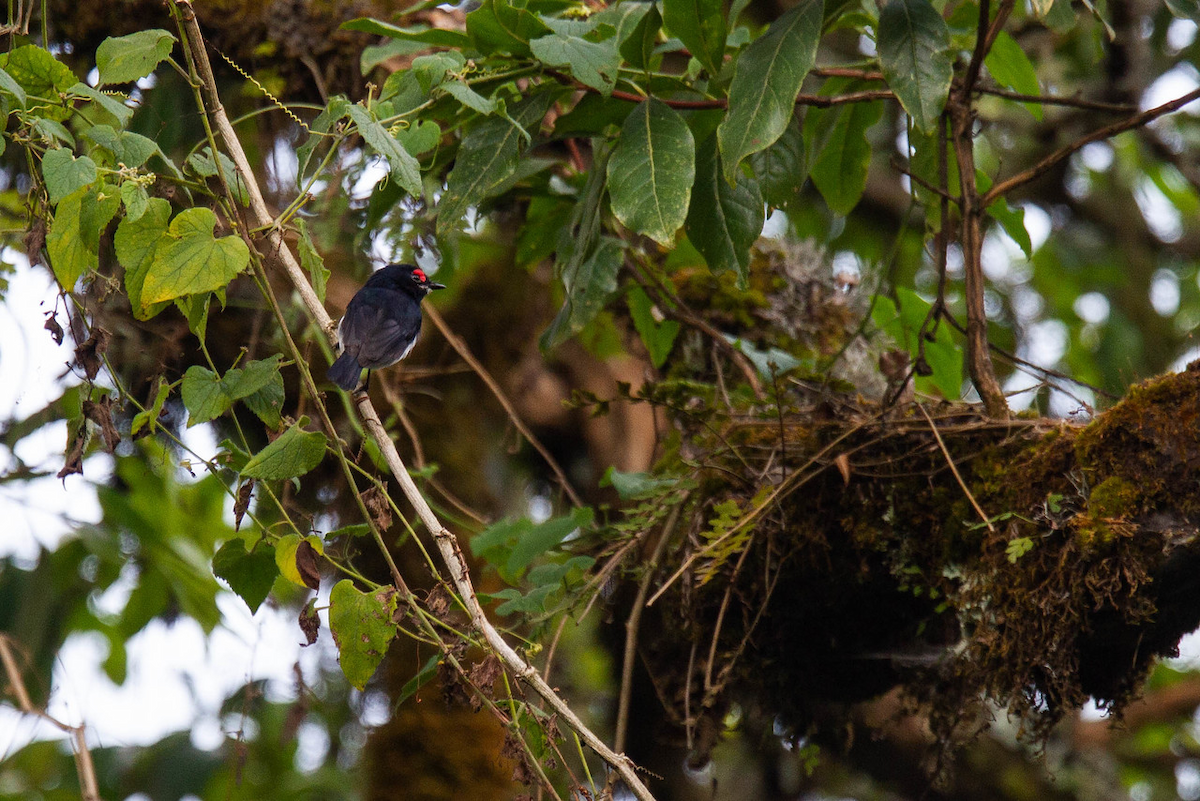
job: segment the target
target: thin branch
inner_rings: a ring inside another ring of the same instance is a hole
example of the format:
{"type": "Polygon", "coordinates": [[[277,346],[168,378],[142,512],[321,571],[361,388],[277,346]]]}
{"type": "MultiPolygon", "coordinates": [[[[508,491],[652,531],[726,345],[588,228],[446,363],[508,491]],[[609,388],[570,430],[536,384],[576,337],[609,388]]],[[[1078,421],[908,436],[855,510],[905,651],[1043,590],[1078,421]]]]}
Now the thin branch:
{"type": "Polygon", "coordinates": [[[897,157],[893,155],[891,159],[891,163],[893,168],[916,184],[930,192],[938,196],[943,200],[958,203],[958,198],[951,195],[947,190],[935,185],[915,174],[901,163],[897,157]]]}
{"type": "Polygon", "coordinates": [[[715,347],[721,350],[736,364],[758,400],[763,400],[765,395],[755,368],[746,355],[730,343],[722,333],[701,317],[693,312],[654,275],[653,271],[643,270],[640,265],[634,264],[633,270],[638,283],[645,289],[653,289],[656,294],[660,294],[670,301],[657,304],[663,315],[697,330],[709,337],[715,347]]]}
{"type": "Polygon", "coordinates": [[[542,457],[553,473],[561,487],[573,505],[579,507],[584,505],[568,479],[565,472],[552,455],[537,438],[524,422],[498,383],[472,353],[463,339],[455,334],[446,323],[436,308],[426,305],[424,313],[434,324],[445,339],[480,378],[496,398],[516,428],[542,457]]]}
{"type": "Polygon", "coordinates": [[[64,723],[33,704],[26,688],[12,648],[12,641],[8,635],[0,633],[0,661],[3,665],[8,684],[17,698],[18,706],[21,712],[45,721],[68,735],[72,742],[72,749],[79,781],[82,801],[101,801],[94,765],[86,741],[86,734],[84,725],[74,726],[64,723]]]}
{"type": "Polygon", "coordinates": [[[674,505],[661,530],[653,552],[649,559],[642,567],[644,571],[639,583],[637,593],[625,625],[626,633],[617,716],[615,728],[614,747],[617,751],[623,751],[627,736],[632,689],[633,675],[636,658],[641,616],[645,608],[649,586],[656,572],[666,545],[672,536],[682,508],[686,502],[686,498],[674,505]]]}
{"type": "Polygon", "coordinates": [[[1050,95],[1027,95],[999,87],[979,87],[975,90],[982,94],[986,94],[1023,102],[1047,105],[1055,105],[1096,111],[1127,114],[1136,112],[1137,106],[1130,104],[1122,104],[1050,95]]]}
{"type": "Polygon", "coordinates": [[[969,98],[976,82],[988,49],[987,36],[989,28],[990,12],[990,0],[980,0],[977,30],[976,44],[964,78],[962,91],[961,95],[965,102],[969,102],[969,98]]]}
{"type": "Polygon", "coordinates": [[[983,195],[981,202],[985,207],[1018,187],[1036,179],[1050,170],[1056,165],[1090,143],[1106,139],[1128,130],[1144,125],[1157,118],[1182,108],[1200,97],[1200,87],[1176,99],[1099,129],[1061,148],[1026,170],[996,184],[983,195]]]}
{"type": "MultiPolygon", "coordinates": [[[[867,102],[879,100],[895,99],[895,94],[891,90],[882,89],[878,90],[866,90],[839,95],[828,96],[809,94],[799,94],[796,98],[795,105],[819,107],[823,108],[850,103],[867,102]]],[[[728,100],[724,98],[700,99],[694,100],[656,97],[655,99],[672,108],[683,110],[728,109],[728,100]]],[[[597,89],[554,70],[546,70],[545,73],[565,84],[581,90],[599,93],[597,89]]],[[[641,103],[650,97],[621,90],[612,90],[610,97],[636,103],[641,103]]]]}
{"type": "MultiPolygon", "coordinates": [[[[370,436],[374,439],[399,486],[434,539],[473,626],[486,640],[501,660],[518,679],[531,687],[587,745],[616,770],[634,795],[642,801],[652,801],[653,796],[638,775],[631,760],[608,747],[543,679],[537,671],[507,643],[499,632],[487,619],[474,590],[467,565],[455,536],[442,525],[417,488],[366,393],[356,392],[354,403],[370,436]]],[[[286,272],[312,320],[331,337],[335,329],[334,322],[322,306],[298,261],[284,243],[282,232],[274,223],[248,159],[221,104],[201,31],[190,0],[174,0],[185,27],[186,41],[200,72],[208,105],[207,112],[213,119],[237,171],[245,184],[249,198],[251,221],[256,226],[265,228],[270,252],[286,272]]]]}
{"type": "Polygon", "coordinates": [[[963,479],[934,422],[921,403],[914,403],[916,407],[925,418],[955,478],[974,509],[990,532],[994,533],[995,529],[991,520],[986,514],[963,479]]]}

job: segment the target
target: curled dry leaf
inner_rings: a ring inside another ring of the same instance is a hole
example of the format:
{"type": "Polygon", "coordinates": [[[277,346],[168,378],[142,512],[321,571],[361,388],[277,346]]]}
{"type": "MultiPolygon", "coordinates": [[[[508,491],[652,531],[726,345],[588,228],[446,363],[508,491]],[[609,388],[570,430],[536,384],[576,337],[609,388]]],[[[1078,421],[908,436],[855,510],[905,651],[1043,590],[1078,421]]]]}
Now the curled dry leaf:
{"type": "Polygon", "coordinates": [[[72,432],[69,439],[63,468],[55,476],[63,480],[70,474],[82,474],[82,457],[87,438],[86,431],[86,423],[82,421],[72,432]]]}
{"type": "Polygon", "coordinates": [[[64,339],[65,333],[63,329],[56,319],[55,311],[45,312],[46,320],[44,324],[44,329],[50,331],[52,337],[57,345],[61,345],[64,339]]]}
{"type": "Polygon", "coordinates": [[[248,510],[251,497],[255,482],[255,479],[248,479],[239,487],[233,510],[235,517],[235,531],[239,531],[242,520],[245,514],[248,510]]]}
{"type": "Polygon", "coordinates": [[[429,612],[434,616],[438,618],[442,618],[450,608],[450,597],[447,591],[442,585],[438,585],[429,592],[426,599],[426,606],[429,612]]]}
{"type": "Polygon", "coordinates": [[[306,540],[302,540],[297,548],[296,555],[296,564],[297,570],[305,586],[315,591],[319,589],[320,577],[317,560],[318,554],[311,544],[306,540]]]}
{"type": "Polygon", "coordinates": [[[112,421],[112,396],[102,396],[98,401],[84,400],[82,406],[82,412],[85,418],[90,420],[99,427],[106,451],[112,455],[120,441],[120,435],[112,421]]]}
{"type": "Polygon", "coordinates": [[[306,647],[312,645],[317,641],[320,625],[319,617],[316,611],[315,606],[316,598],[310,600],[301,611],[299,615],[299,624],[301,629],[307,641],[301,644],[306,647]]]}
{"type": "Polygon", "coordinates": [[[387,494],[377,486],[373,486],[363,494],[362,498],[366,508],[379,531],[384,532],[390,528],[392,523],[392,513],[387,494]]]}
{"type": "Polygon", "coordinates": [[[93,328],[91,335],[75,349],[75,361],[78,366],[83,369],[88,380],[94,380],[103,364],[103,356],[107,350],[110,334],[104,329],[98,326],[93,328]]]}
{"type": "Polygon", "coordinates": [[[849,456],[842,452],[835,457],[834,462],[842,477],[845,485],[849,484],[851,476],[851,466],[849,456]]]}

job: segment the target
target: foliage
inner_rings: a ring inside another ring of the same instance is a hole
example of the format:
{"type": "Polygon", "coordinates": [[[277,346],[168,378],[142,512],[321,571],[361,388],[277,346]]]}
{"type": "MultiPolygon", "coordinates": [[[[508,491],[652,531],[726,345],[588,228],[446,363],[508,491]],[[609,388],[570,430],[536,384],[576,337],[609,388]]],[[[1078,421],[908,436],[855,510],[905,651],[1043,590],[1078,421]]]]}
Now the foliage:
{"type": "MultiPolygon", "coordinates": [[[[1165,118],[1184,103],[1138,115],[1138,98],[1101,83],[1095,61],[1109,46],[1107,8],[1074,16],[1069,3],[802,0],[786,10],[742,2],[628,1],[603,7],[550,0],[484,0],[452,29],[417,21],[349,20],[344,30],[377,36],[401,66],[383,76],[384,50],[353,61],[380,72],[369,90],[340,85],[314,109],[301,112],[268,93],[262,107],[295,125],[296,186],[277,187],[271,226],[250,225],[257,187],[214,126],[216,101],[246,102],[197,66],[178,7],[163,25],[107,38],[87,52],[20,34],[0,59],[6,186],[3,213],[29,257],[52,270],[77,339],[78,383],[45,408],[2,428],[9,452],[42,427],[64,420],[69,435],[60,478],[71,481],[101,449],[116,456],[112,485],[97,488],[103,519],[44,556],[34,570],[0,573],[0,592],[44,585],[46,613],[0,623],[30,647],[42,675],[71,631],[99,631],[111,648],[103,669],[117,683],[127,676],[126,643],[154,618],[185,614],[209,632],[220,623],[218,578],[255,611],[269,598],[298,605],[306,637],[320,626],[309,592],[333,583],[326,615],[347,683],[362,691],[408,638],[443,655],[395,694],[406,698],[435,676],[448,697],[464,683],[515,738],[504,754],[521,766],[553,760],[556,721],[542,708],[467,666],[466,644],[485,646],[448,594],[456,579],[431,560],[416,573],[431,586],[412,593],[391,557],[414,527],[389,535],[398,508],[377,472],[384,459],[351,414],[319,380],[331,344],[279,280],[272,236],[286,233],[320,302],[336,279],[323,259],[393,241],[398,258],[434,258],[460,301],[477,281],[492,300],[493,333],[540,331],[538,358],[526,342],[490,344],[568,369],[585,359],[643,358],[650,382],[579,383],[575,400],[600,415],[633,405],[649,408],[656,463],[583,468],[588,502],[533,524],[514,492],[491,516],[470,515],[450,493],[443,507],[495,586],[480,594],[536,654],[564,615],[583,614],[614,576],[703,592],[720,596],[719,612],[687,624],[712,627],[702,710],[715,715],[733,679],[713,667],[751,639],[716,653],[729,601],[776,531],[799,465],[828,467],[827,444],[804,419],[832,387],[870,393],[866,371],[845,364],[884,355],[893,400],[907,388],[954,402],[972,387],[993,412],[1050,325],[1068,341],[1060,363],[1031,368],[1045,401],[1087,403],[1177,359],[1200,316],[1195,224],[1200,188],[1186,148],[1198,140],[1193,117],[1165,118]],[[768,216],[782,210],[789,237],[818,242],[816,264],[774,264],[755,247],[768,216]],[[220,452],[208,461],[188,452],[186,428],[216,426],[220,452]],[[88,604],[131,570],[137,577],[119,614],[88,604]],[[174,327],[175,347],[145,358],[135,332],[174,327]],[[522,278],[484,285],[490,266],[508,259],[522,278]],[[870,314],[844,297],[869,280],[870,314]],[[1162,313],[1148,298],[1175,287],[1174,309],[1162,313]],[[750,431],[746,457],[727,441],[732,430],[750,431]],[[172,92],[191,101],[185,113],[163,114],[172,92]],[[1097,387],[1056,384],[1059,366],[1097,387]],[[1031,220],[1054,219],[1051,237],[1034,236],[1031,220]],[[731,490],[712,470],[745,473],[731,490]],[[1155,230],[1154,206],[1180,230],[1155,230]],[[987,345],[1021,356],[998,365],[987,345]],[[857,267],[831,277],[825,258],[857,267]],[[1077,304],[1100,293],[1104,315],[1077,304]],[[181,482],[181,468],[205,470],[204,477],[181,482]],[[1018,255],[996,264],[1010,239],[1018,255]]],[[[1091,494],[1094,522],[1069,547],[1120,544],[1131,594],[1141,585],[1125,513],[1134,498],[1148,515],[1170,501],[1162,486],[1134,493],[1137,476],[1153,474],[1153,453],[1133,441],[1120,481],[1091,494]]],[[[1124,38],[1154,30],[1151,75],[1163,76],[1197,47],[1166,45],[1174,21],[1195,18],[1195,3],[1173,2],[1111,32],[1124,38]]],[[[1056,552],[1028,534],[1004,535],[995,571],[1032,569],[1056,552]]],[[[1087,432],[1078,443],[1089,470],[1121,461],[1087,432]]],[[[483,484],[487,459],[462,458],[450,486],[483,484]]],[[[423,492],[445,494],[442,458],[413,472],[423,492]]],[[[915,576],[918,546],[904,542],[886,572],[915,576]]],[[[207,764],[187,792],[219,792],[226,782],[207,764]]],[[[420,440],[399,404],[387,435],[420,440]]],[[[875,521],[856,522],[856,543],[875,544],[875,521]]],[[[257,155],[290,147],[283,136],[258,142],[257,155]]],[[[987,688],[1004,700],[1037,684],[987,688]]],[[[752,632],[767,609],[740,609],[752,632]]],[[[1014,508],[987,520],[1019,525],[1014,508]]]]}

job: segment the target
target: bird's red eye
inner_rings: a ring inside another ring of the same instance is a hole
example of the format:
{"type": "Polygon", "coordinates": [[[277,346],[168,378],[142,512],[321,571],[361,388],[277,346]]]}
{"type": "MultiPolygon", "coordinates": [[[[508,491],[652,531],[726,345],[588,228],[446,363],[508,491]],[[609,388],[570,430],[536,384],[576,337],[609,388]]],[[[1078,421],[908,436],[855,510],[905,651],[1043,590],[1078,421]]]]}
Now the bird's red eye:
{"type": "Polygon", "coordinates": [[[412,274],[414,279],[420,283],[424,283],[428,281],[428,278],[424,271],[418,268],[413,270],[412,274]]]}

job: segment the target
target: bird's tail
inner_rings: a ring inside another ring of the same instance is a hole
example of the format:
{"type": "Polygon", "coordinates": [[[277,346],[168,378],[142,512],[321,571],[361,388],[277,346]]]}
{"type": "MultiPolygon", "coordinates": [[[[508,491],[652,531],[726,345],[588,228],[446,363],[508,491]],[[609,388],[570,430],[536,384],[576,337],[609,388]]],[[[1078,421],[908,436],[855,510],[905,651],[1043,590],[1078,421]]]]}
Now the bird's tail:
{"type": "Polygon", "coordinates": [[[353,391],[359,383],[362,369],[355,357],[350,352],[343,352],[330,367],[326,374],[328,378],[346,391],[353,391]]]}

